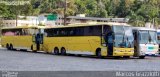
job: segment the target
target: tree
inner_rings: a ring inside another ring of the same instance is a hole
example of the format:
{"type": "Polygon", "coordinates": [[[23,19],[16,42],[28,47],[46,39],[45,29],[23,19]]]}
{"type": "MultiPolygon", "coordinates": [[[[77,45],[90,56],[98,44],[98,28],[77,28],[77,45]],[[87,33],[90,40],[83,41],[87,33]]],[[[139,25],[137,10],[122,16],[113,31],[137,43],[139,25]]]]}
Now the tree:
{"type": "Polygon", "coordinates": [[[127,17],[130,13],[131,11],[131,5],[133,4],[134,0],[120,0],[119,6],[117,7],[116,14],[118,17],[123,18],[127,17]]]}
{"type": "Polygon", "coordinates": [[[0,10],[1,18],[6,19],[11,19],[15,18],[14,12],[11,12],[11,11],[10,7],[5,5],[6,4],[0,4],[0,10]]]}
{"type": "MultiPolygon", "coordinates": [[[[67,8],[66,12],[67,16],[79,14],[86,14],[86,16],[93,17],[115,17],[126,18],[130,18],[130,19],[129,23],[135,26],[145,26],[143,25],[147,22],[151,22],[155,24],[157,27],[160,23],[160,0],[67,0],[67,8]]],[[[64,10],[65,0],[30,0],[30,4],[14,6],[10,6],[0,3],[0,13],[1,18],[6,19],[14,19],[16,18],[16,14],[20,15],[24,15],[26,16],[31,15],[35,15],[36,16],[40,14],[47,13],[54,13],[63,15],[64,14],[64,10]]],[[[7,1],[12,1],[10,0],[4,0],[7,1]]],[[[24,0],[19,0],[22,1],[26,1],[24,0]]]]}
{"type": "Polygon", "coordinates": [[[97,8],[98,8],[96,13],[96,17],[100,17],[104,18],[108,16],[107,10],[104,8],[106,8],[104,2],[105,4],[105,0],[97,0],[97,8]]]}

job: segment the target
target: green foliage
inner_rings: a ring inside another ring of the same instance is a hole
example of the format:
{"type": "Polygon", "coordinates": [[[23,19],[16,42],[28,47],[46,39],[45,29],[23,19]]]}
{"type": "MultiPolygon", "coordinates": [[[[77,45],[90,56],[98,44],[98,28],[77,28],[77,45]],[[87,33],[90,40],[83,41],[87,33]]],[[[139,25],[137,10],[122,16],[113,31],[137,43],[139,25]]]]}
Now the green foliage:
{"type": "MultiPolygon", "coordinates": [[[[66,0],[67,8],[67,13],[66,11],[67,16],[79,14],[86,14],[86,16],[93,17],[104,17],[102,18],[109,17],[115,17],[126,18],[130,18],[129,24],[130,23],[135,26],[144,26],[145,23],[154,21],[155,25],[156,25],[160,24],[160,0],[66,0]]],[[[52,14],[50,13],[56,14],[54,13],[60,14],[64,14],[64,10],[65,0],[30,0],[30,4],[20,5],[14,6],[16,5],[6,5],[1,3],[0,6],[0,17],[4,19],[14,19],[16,18],[16,14],[19,15],[26,15],[24,16],[33,15],[37,15],[45,13],[47,13],[52,14]]],[[[10,0],[4,0],[7,1],[12,1],[10,0]]],[[[25,0],[19,0],[22,1],[27,1],[25,0]]],[[[18,0],[14,0],[16,1],[18,0]]]]}

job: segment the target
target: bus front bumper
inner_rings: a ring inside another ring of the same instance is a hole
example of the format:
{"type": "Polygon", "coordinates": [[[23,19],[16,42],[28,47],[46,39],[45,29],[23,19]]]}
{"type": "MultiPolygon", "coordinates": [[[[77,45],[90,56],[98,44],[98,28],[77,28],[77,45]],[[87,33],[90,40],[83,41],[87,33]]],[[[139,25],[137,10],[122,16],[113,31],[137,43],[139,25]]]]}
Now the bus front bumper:
{"type": "Polygon", "coordinates": [[[134,54],[134,48],[114,48],[113,55],[114,56],[133,56],[134,54]]]}

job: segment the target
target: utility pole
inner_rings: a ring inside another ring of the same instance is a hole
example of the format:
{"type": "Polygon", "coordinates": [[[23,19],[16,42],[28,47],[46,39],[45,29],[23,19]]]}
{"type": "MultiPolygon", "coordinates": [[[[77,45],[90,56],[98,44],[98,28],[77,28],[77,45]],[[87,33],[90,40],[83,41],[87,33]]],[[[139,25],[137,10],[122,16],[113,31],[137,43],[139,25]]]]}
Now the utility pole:
{"type": "Polygon", "coordinates": [[[155,28],[156,27],[155,24],[155,19],[153,17],[153,27],[151,28],[155,28]]]}
{"type": "Polygon", "coordinates": [[[19,10],[19,6],[21,4],[16,5],[16,26],[18,26],[18,18],[19,10]]]}
{"type": "Polygon", "coordinates": [[[18,6],[16,6],[16,26],[17,26],[18,14],[18,10],[17,12],[18,6]]]}
{"type": "Polygon", "coordinates": [[[64,27],[66,24],[66,15],[67,5],[67,1],[65,0],[64,7],[64,27]]]}

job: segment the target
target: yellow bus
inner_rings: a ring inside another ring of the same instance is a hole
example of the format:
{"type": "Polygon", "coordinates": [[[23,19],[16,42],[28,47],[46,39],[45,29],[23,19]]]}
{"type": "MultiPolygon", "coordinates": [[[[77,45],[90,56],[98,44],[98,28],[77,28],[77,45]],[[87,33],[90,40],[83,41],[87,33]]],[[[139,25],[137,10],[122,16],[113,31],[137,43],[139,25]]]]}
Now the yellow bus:
{"type": "Polygon", "coordinates": [[[49,28],[46,28],[44,31],[44,35],[45,35],[43,44],[42,49],[48,53],[51,53],[57,55],[64,55],[67,53],[72,54],[76,54],[95,55],[98,57],[107,56],[122,57],[126,57],[128,58],[134,54],[133,40],[134,40],[132,32],[131,26],[125,23],[107,22],[103,22],[105,23],[97,23],[73,24],[66,26],[61,26],[49,28]]]}
{"type": "Polygon", "coordinates": [[[39,48],[42,48],[40,47],[43,42],[43,36],[42,31],[43,33],[43,28],[39,27],[29,26],[17,26],[19,27],[14,27],[2,28],[1,33],[2,33],[1,42],[2,47],[6,47],[9,50],[21,49],[26,50],[33,50],[31,51],[43,50],[39,48]],[[39,40],[36,40],[37,39],[39,40]]]}

